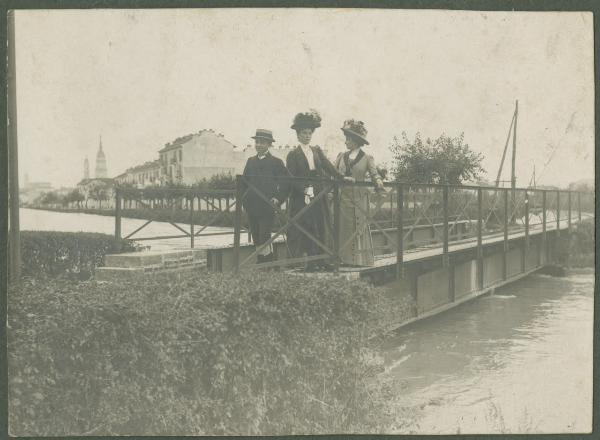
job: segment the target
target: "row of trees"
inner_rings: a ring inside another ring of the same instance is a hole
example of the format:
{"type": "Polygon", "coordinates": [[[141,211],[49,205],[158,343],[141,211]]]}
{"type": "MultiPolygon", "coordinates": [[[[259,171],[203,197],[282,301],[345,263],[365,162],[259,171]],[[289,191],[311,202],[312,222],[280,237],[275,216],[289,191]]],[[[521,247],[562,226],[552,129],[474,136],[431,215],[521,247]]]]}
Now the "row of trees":
{"type": "Polygon", "coordinates": [[[93,200],[97,202],[100,209],[103,202],[108,200],[110,196],[110,189],[97,186],[90,189],[87,197],[78,189],[76,188],[64,194],[53,191],[46,192],[42,194],[33,201],[32,205],[54,206],[58,205],[66,208],[74,203],[79,210],[84,206],[87,210],[89,200],[93,200]]]}
{"type": "MultiPolygon", "coordinates": [[[[54,191],[45,192],[35,199],[32,204],[35,206],[60,206],[64,208],[75,205],[79,209],[83,208],[87,209],[89,200],[96,201],[98,209],[102,209],[102,203],[109,200],[112,192],[111,187],[107,185],[97,185],[91,187],[87,192],[87,197],[80,189],[76,188],[66,193],[61,193],[54,191]]],[[[156,190],[156,197],[159,198],[163,196],[161,190],[165,189],[182,188],[193,188],[199,191],[210,190],[235,190],[235,180],[233,176],[228,175],[217,175],[213,176],[209,179],[204,179],[192,185],[183,185],[169,184],[162,186],[144,188],[146,193],[150,194],[156,190]]],[[[135,184],[121,184],[118,188],[135,188],[135,184]]]]}
{"type": "MultiPolygon", "coordinates": [[[[159,189],[165,189],[193,188],[200,191],[205,190],[234,190],[236,185],[234,176],[230,174],[218,174],[210,177],[209,179],[205,178],[190,185],[168,182],[161,185],[149,186],[144,189],[150,189],[154,188],[159,189]]],[[[117,186],[120,188],[126,189],[129,188],[138,188],[134,183],[124,183],[117,186]]]]}

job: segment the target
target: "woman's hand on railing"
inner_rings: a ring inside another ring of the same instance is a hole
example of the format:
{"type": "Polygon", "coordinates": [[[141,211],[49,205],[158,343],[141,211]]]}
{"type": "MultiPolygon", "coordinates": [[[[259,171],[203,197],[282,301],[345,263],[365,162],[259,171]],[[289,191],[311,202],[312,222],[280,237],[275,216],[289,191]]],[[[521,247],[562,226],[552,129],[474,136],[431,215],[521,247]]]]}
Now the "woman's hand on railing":
{"type": "Polygon", "coordinates": [[[344,181],[354,183],[356,181],[354,177],[348,176],[344,176],[343,179],[344,181]]]}

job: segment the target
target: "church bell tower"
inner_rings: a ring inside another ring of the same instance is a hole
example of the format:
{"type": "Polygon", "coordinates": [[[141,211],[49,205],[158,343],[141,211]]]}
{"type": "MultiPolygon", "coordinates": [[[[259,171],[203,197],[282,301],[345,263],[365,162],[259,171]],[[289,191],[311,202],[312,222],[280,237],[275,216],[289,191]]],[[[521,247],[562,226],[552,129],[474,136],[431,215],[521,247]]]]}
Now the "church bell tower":
{"type": "Polygon", "coordinates": [[[98,178],[107,178],[107,164],[105,155],[103,151],[101,136],[100,135],[99,147],[96,158],[95,177],[98,178]]]}

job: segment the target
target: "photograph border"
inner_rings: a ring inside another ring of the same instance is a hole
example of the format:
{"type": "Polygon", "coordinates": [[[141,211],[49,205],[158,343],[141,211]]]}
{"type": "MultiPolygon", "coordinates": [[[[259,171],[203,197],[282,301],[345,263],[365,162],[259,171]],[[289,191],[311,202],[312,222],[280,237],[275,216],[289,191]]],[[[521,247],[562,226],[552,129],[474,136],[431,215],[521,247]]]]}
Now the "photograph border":
{"type": "MultiPolygon", "coordinates": [[[[593,13],[594,55],[600,50],[600,26],[596,15],[600,12],[600,2],[581,0],[532,0],[510,1],[478,0],[382,0],[376,1],[292,0],[269,1],[265,0],[98,0],[6,0],[0,6],[5,22],[0,28],[0,36],[5,43],[0,48],[0,55],[5,61],[7,54],[7,11],[12,10],[55,9],[161,9],[194,8],[342,8],[460,10],[485,11],[533,11],[537,12],[564,11],[588,11],[593,13]]],[[[8,408],[7,321],[8,259],[7,251],[0,253],[2,295],[0,299],[0,312],[3,322],[0,332],[0,438],[8,438],[8,408]]],[[[6,251],[8,236],[8,133],[6,124],[0,127],[0,174],[3,178],[0,191],[0,246],[6,251]]],[[[562,440],[588,438],[596,438],[600,430],[598,405],[599,391],[598,380],[599,363],[598,346],[600,301],[594,301],[594,365],[592,433],[588,435],[576,434],[552,434],[553,439],[562,440]]],[[[378,438],[433,438],[437,439],[476,438],[548,438],[549,434],[529,434],[495,435],[338,435],[264,437],[286,439],[301,438],[305,439],[378,438]]],[[[595,152],[600,152],[600,143],[597,135],[600,124],[600,112],[598,96],[600,63],[596,55],[594,60],[595,152]]],[[[2,73],[2,87],[0,114],[7,122],[7,74],[6,63],[2,73]]],[[[196,438],[238,439],[255,437],[221,436],[196,438]]],[[[120,437],[92,436],[68,438],[95,439],[107,439],[120,437]]],[[[596,269],[594,291],[600,278],[596,269]]],[[[144,436],[125,437],[153,439],[160,437],[144,436]]],[[[595,171],[595,184],[597,188],[600,181],[595,171]]],[[[595,164],[597,170],[600,160],[596,153],[595,164]]],[[[12,437],[48,439],[52,437],[12,437]]],[[[598,216],[598,201],[596,200],[595,215],[598,216]]],[[[596,240],[596,255],[600,246],[596,240]]],[[[596,237],[599,229],[596,221],[596,237]]]]}

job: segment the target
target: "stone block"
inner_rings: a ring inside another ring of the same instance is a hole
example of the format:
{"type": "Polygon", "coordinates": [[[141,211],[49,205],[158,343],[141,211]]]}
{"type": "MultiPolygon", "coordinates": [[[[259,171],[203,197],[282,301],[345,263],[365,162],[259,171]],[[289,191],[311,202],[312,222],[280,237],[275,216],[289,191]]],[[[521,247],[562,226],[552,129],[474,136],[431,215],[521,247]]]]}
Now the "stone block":
{"type": "Polygon", "coordinates": [[[162,265],[166,267],[173,267],[184,263],[184,265],[198,263],[206,259],[206,249],[185,249],[183,250],[147,251],[118,254],[110,254],[105,256],[105,266],[109,267],[132,268],[158,265],[162,265]]]}
{"type": "Polygon", "coordinates": [[[133,267],[124,268],[118,267],[102,267],[96,268],[94,279],[97,281],[106,282],[116,282],[123,281],[140,280],[155,274],[174,273],[183,273],[203,269],[203,264],[189,264],[191,265],[167,268],[161,265],[142,267],[143,268],[133,267]]]}
{"type": "Polygon", "coordinates": [[[156,264],[162,264],[162,255],[160,254],[149,252],[135,252],[137,253],[111,254],[105,256],[105,266],[108,267],[133,268],[156,264]]]}

